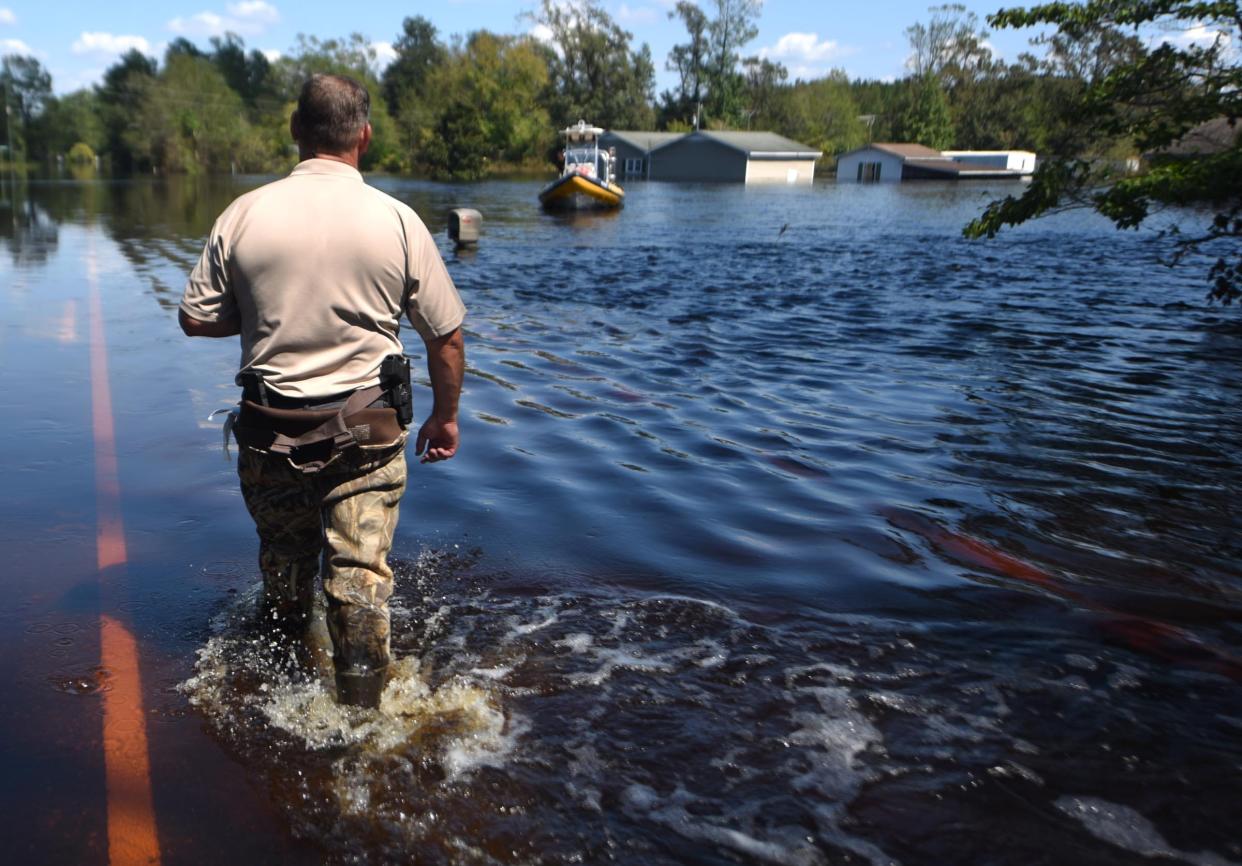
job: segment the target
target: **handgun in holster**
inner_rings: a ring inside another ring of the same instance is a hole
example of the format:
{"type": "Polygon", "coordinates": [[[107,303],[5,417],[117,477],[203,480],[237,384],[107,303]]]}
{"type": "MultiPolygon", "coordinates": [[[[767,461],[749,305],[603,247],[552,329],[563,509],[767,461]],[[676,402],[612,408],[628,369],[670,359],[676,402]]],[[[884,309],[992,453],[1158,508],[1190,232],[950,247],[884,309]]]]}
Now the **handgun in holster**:
{"type": "Polygon", "coordinates": [[[396,410],[397,418],[402,428],[408,428],[413,418],[413,408],[410,363],[408,358],[401,354],[395,354],[384,357],[380,370],[380,385],[386,393],[390,406],[396,410]]]}
{"type": "Polygon", "coordinates": [[[261,375],[256,371],[251,370],[239,374],[237,378],[243,389],[242,399],[265,406],[270,405],[267,396],[267,389],[261,375]]]}

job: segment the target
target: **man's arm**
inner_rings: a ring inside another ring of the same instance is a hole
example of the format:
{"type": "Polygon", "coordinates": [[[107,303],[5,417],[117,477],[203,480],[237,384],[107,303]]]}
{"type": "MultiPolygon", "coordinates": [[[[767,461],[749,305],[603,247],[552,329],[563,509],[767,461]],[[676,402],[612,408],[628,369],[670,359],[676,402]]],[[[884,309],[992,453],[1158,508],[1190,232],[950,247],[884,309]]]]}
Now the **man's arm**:
{"type": "Polygon", "coordinates": [[[240,334],[240,318],[235,316],[214,322],[207,322],[192,318],[182,310],[179,310],[179,323],[182,330],[189,337],[228,337],[240,334]]]}
{"type": "Polygon", "coordinates": [[[457,417],[459,400],[464,374],[464,337],[458,328],[443,336],[425,341],[427,352],[427,365],[434,397],[434,402],[431,414],[419,430],[414,451],[421,456],[420,463],[435,462],[452,458],[457,451],[459,440],[457,417]]]}

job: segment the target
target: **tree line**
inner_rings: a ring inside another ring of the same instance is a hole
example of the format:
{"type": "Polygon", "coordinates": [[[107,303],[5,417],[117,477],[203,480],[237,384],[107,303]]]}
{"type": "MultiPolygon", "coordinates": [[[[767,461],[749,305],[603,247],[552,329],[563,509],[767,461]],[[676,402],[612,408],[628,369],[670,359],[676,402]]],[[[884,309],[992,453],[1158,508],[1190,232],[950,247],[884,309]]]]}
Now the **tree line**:
{"type": "Polygon", "coordinates": [[[613,129],[767,129],[813,146],[832,156],[872,141],[915,141],[935,148],[1024,149],[1060,156],[1104,155],[1131,147],[1123,132],[1086,127],[1067,109],[1094,85],[1144,54],[1143,42],[1114,23],[1090,22],[1035,41],[1030,52],[1009,63],[993,55],[982,23],[961,5],[940,6],[905,31],[910,47],[909,74],[894,81],[852,80],[839,70],[812,80],[792,79],[785,65],[743,51],[757,34],[761,0],[679,0],[668,14],[685,32],[664,61],[676,82],[657,96],[653,53],[609,16],[598,0],[544,1],[532,18],[541,36],[499,34],[483,30],[445,39],[424,16],[406,18],[394,43],[395,60],[378,72],[374,48],[360,35],[325,40],[301,35],[289,53],[272,61],[233,34],[212,38],[205,48],[183,38],[173,40],[159,61],[132,49],[108,69],[99,85],[62,96],[53,95],[51,77],[34,57],[7,56],[0,71],[14,161],[42,164],[60,160],[87,163],[100,156],[117,172],[181,173],[282,171],[297,157],[286,132],[300,83],[313,72],[345,73],[363,82],[371,94],[374,138],[364,169],[414,172],[438,178],[473,179],[503,168],[546,166],[557,149],[556,130],[581,118],[613,129]]]}

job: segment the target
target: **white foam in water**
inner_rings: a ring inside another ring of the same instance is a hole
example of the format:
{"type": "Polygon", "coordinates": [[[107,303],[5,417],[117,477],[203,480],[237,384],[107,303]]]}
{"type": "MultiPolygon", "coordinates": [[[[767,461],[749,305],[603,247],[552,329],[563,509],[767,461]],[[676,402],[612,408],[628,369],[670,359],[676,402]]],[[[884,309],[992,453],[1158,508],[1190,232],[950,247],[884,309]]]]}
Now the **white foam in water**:
{"type": "MultiPolygon", "coordinates": [[[[179,686],[192,703],[226,729],[236,726],[247,708],[257,711],[270,727],[285,733],[312,750],[347,747],[357,753],[374,755],[400,750],[431,726],[442,732],[445,719],[451,719],[453,732],[440,756],[450,777],[481,765],[504,763],[524,728],[506,719],[490,692],[464,677],[456,677],[434,689],[425,682],[417,658],[400,658],[392,664],[378,711],[342,706],[335,699],[334,690],[318,678],[294,679],[263,669],[262,654],[255,652],[255,643],[227,633],[211,638],[198,654],[197,673],[179,686]],[[252,692],[238,689],[239,675],[244,672],[262,679],[252,692]]],[[[499,668],[490,672],[496,679],[508,672],[499,668]]]]}
{"type": "Polygon", "coordinates": [[[1195,866],[1239,866],[1234,861],[1230,861],[1210,852],[1191,853],[1178,850],[1171,846],[1148,820],[1132,808],[1093,797],[1062,796],[1054,805],[1065,814],[1080,821],[1093,836],[1129,852],[1143,856],[1182,860],[1195,866]]]}
{"type": "Polygon", "coordinates": [[[622,795],[623,802],[633,812],[638,812],[689,839],[728,848],[763,862],[791,866],[817,866],[828,863],[826,855],[805,839],[805,832],[793,827],[771,829],[767,832],[782,839],[784,843],[764,840],[732,828],[718,825],[690,813],[685,807],[697,799],[683,788],[679,787],[666,799],[660,797],[655,790],[645,785],[636,783],[627,787],[622,795]]]}
{"type": "Polygon", "coordinates": [[[670,662],[659,656],[643,656],[636,650],[623,647],[605,649],[601,647],[595,651],[594,657],[603,663],[596,671],[572,674],[568,678],[571,683],[578,685],[599,685],[611,677],[613,673],[619,670],[657,672],[670,673],[673,669],[670,662]]]}
{"type": "Polygon", "coordinates": [[[511,618],[512,630],[515,634],[524,636],[548,627],[558,622],[560,616],[555,612],[551,612],[543,620],[529,623],[518,623],[515,619],[511,618]]]}
{"type": "Polygon", "coordinates": [[[590,634],[580,632],[568,635],[554,643],[553,645],[567,647],[573,654],[584,654],[593,642],[593,638],[590,634]]]}
{"type": "Polygon", "coordinates": [[[876,866],[889,866],[895,860],[873,843],[848,833],[843,827],[847,807],[857,796],[863,785],[873,778],[873,774],[858,762],[859,756],[870,748],[883,745],[882,733],[860,712],[847,684],[821,683],[824,674],[832,674],[835,666],[816,664],[786,669],[785,676],[789,699],[796,703],[801,695],[813,697],[820,711],[794,711],[791,718],[798,727],[787,737],[790,743],[801,748],[801,754],[793,757],[792,765],[803,767],[808,760],[811,768],[793,772],[792,787],[803,794],[815,794],[816,803],[813,807],[821,837],[835,846],[855,853],[876,866]],[[797,685],[798,681],[809,674],[815,674],[815,684],[797,685]]]}

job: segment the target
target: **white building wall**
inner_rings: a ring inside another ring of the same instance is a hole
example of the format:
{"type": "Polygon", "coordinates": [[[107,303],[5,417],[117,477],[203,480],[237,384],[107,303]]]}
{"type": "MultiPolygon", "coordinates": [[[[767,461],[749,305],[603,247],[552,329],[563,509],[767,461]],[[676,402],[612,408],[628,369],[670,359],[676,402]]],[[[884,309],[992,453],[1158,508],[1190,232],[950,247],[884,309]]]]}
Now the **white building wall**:
{"type": "Polygon", "coordinates": [[[859,168],[865,164],[878,164],[879,175],[878,182],[900,182],[904,160],[900,157],[878,149],[866,148],[845,154],[838,159],[836,177],[837,183],[855,183],[859,181],[859,168]]]}
{"type": "Polygon", "coordinates": [[[1025,151],[945,151],[944,156],[958,162],[968,165],[983,168],[1002,169],[1030,173],[1034,172],[1036,156],[1034,153],[1025,151]]]}
{"type": "Polygon", "coordinates": [[[804,160],[748,160],[745,181],[747,183],[771,183],[795,185],[809,185],[813,183],[815,162],[812,158],[804,160]]]}

